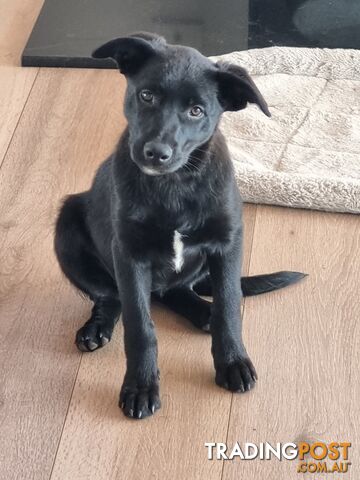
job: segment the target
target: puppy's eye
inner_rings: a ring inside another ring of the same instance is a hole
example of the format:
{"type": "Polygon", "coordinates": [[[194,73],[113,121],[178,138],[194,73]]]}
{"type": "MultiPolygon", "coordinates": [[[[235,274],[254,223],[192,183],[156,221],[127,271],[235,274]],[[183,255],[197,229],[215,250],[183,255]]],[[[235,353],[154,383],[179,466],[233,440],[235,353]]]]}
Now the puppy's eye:
{"type": "Polygon", "coordinates": [[[149,90],[142,90],[140,93],[140,97],[144,102],[148,103],[152,103],[154,99],[153,93],[149,90]]]}
{"type": "Polygon", "coordinates": [[[194,106],[190,109],[189,114],[191,117],[195,117],[198,118],[203,116],[204,112],[204,109],[203,111],[202,107],[195,105],[197,106],[194,106]]]}

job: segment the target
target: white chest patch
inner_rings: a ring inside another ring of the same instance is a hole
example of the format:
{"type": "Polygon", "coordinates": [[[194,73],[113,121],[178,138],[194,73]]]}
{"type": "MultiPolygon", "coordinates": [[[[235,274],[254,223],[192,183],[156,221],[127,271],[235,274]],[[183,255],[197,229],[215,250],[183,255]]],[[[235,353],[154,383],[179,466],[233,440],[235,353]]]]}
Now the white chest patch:
{"type": "Polygon", "coordinates": [[[181,271],[184,261],[184,245],[182,241],[182,236],[179,232],[175,230],[174,233],[173,244],[174,256],[173,261],[173,265],[174,269],[177,273],[181,271]]]}

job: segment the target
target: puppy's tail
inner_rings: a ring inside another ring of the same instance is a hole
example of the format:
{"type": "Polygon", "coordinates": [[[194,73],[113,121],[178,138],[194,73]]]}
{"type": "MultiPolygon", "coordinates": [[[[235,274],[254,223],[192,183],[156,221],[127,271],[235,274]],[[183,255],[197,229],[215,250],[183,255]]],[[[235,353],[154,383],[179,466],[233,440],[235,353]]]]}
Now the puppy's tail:
{"type": "Polygon", "coordinates": [[[284,271],[268,274],[244,277],[241,278],[241,285],[242,291],[244,296],[252,296],[280,289],[298,282],[298,281],[307,276],[308,275],[300,272],[284,271]]]}

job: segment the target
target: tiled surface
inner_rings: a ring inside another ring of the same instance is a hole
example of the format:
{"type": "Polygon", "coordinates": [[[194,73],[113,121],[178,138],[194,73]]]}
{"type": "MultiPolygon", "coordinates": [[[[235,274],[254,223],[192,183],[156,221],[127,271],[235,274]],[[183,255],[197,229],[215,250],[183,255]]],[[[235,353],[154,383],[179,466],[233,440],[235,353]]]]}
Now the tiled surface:
{"type": "Polygon", "coordinates": [[[170,43],[179,43],[193,46],[207,55],[218,55],[236,50],[277,45],[290,46],[306,46],[360,48],[360,0],[271,0],[225,0],[221,2],[214,0],[103,0],[46,0],[42,11],[23,54],[23,64],[34,66],[58,66],[114,68],[112,61],[91,59],[91,51],[98,45],[111,38],[142,30],[156,32],[165,36],[170,43]]]}

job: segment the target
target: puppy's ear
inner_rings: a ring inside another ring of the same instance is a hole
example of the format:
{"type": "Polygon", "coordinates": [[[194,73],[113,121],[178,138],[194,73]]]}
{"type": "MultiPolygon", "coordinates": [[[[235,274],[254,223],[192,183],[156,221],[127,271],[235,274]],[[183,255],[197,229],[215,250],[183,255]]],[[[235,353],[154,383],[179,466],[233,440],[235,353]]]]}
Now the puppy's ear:
{"type": "Polygon", "coordinates": [[[157,34],[148,32],[137,32],[130,35],[130,37],[132,37],[141,38],[150,42],[155,46],[162,46],[166,45],[166,39],[163,37],[157,34]]]}
{"type": "Polygon", "coordinates": [[[269,117],[271,116],[266,101],[245,69],[236,65],[219,62],[215,65],[217,66],[216,77],[218,85],[218,90],[219,100],[225,111],[237,111],[243,109],[247,106],[247,103],[256,103],[263,113],[269,117]]]}
{"type": "Polygon", "coordinates": [[[114,39],[97,48],[92,54],[92,57],[100,59],[109,58],[113,58],[118,65],[120,72],[126,75],[131,75],[136,74],[149,59],[157,54],[156,48],[159,41],[154,37],[150,37],[150,34],[140,33],[136,36],[131,36],[114,39]]]}

